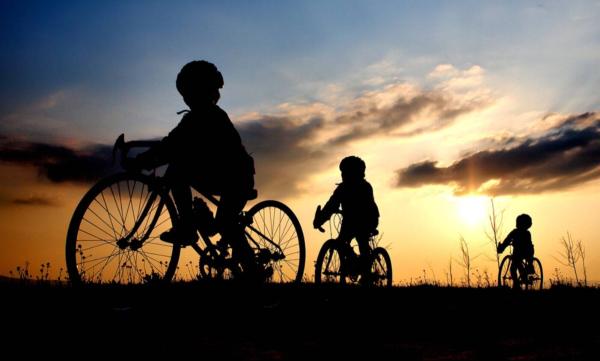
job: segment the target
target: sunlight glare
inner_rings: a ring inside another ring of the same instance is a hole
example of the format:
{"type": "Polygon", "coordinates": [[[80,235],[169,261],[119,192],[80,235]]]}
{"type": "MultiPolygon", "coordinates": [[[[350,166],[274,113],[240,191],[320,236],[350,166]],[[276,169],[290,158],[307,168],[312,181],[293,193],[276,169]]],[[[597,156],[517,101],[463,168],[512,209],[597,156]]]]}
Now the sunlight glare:
{"type": "Polygon", "coordinates": [[[459,216],[463,223],[469,226],[473,226],[482,223],[485,219],[487,210],[488,200],[486,197],[476,196],[466,196],[462,197],[456,197],[455,199],[456,209],[459,216]]]}

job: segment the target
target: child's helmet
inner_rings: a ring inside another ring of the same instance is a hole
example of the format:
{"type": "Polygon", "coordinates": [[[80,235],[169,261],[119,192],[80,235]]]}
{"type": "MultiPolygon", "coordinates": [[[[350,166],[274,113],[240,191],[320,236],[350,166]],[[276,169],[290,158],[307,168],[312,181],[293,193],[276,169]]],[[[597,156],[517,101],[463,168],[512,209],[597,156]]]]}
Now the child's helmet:
{"type": "Polygon", "coordinates": [[[516,222],[517,228],[521,228],[526,229],[530,228],[532,224],[532,218],[527,214],[522,214],[518,216],[517,215],[516,222]]]}
{"type": "Polygon", "coordinates": [[[365,174],[366,166],[365,162],[360,158],[356,156],[347,156],[340,162],[339,167],[340,171],[346,173],[351,174],[355,174],[364,178],[365,174]]]}
{"type": "Polygon", "coordinates": [[[188,95],[199,90],[210,90],[222,88],[224,84],[224,81],[222,75],[214,64],[203,60],[198,61],[192,61],[183,66],[178,75],[176,81],[176,85],[177,89],[182,96],[188,95]]]}

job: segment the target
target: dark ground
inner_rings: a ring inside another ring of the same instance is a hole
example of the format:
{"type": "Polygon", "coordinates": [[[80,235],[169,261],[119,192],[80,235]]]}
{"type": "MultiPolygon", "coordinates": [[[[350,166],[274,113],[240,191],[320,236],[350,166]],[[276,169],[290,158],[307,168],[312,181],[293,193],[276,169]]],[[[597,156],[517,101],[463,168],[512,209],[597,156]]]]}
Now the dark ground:
{"type": "Polygon", "coordinates": [[[245,287],[235,284],[198,283],[117,287],[110,286],[76,289],[62,285],[26,283],[4,280],[0,285],[4,352],[24,360],[40,354],[51,360],[61,357],[76,358],[81,360],[131,357],[135,359],[238,360],[336,360],[353,359],[376,360],[600,360],[600,290],[568,288],[516,293],[503,289],[479,289],[420,287],[377,289],[318,287],[314,285],[245,287]]]}

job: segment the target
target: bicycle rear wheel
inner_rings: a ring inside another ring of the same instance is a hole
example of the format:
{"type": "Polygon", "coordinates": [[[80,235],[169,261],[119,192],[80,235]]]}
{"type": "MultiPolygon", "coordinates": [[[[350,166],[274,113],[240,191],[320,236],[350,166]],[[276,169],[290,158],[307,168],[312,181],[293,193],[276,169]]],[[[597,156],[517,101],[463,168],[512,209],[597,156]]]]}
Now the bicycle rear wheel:
{"type": "Polygon", "coordinates": [[[541,263],[538,258],[534,258],[532,262],[533,268],[533,272],[528,274],[526,278],[527,278],[526,287],[528,289],[543,289],[543,271],[541,263]]]}
{"type": "Polygon", "coordinates": [[[391,259],[387,251],[384,248],[378,247],[372,251],[372,255],[373,261],[371,268],[372,278],[372,284],[376,286],[392,286],[392,268],[391,259]]]}
{"type": "Polygon", "coordinates": [[[298,219],[289,207],[279,201],[269,200],[258,203],[246,213],[247,218],[252,219],[252,223],[246,226],[245,231],[250,243],[263,266],[270,269],[274,272],[268,281],[277,283],[300,282],[303,275],[305,260],[305,244],[303,232],[298,219]]]}
{"type": "Polygon", "coordinates": [[[315,284],[326,283],[335,283],[346,284],[346,276],[342,272],[342,257],[337,246],[336,240],[330,239],[324,243],[319,252],[315,265],[315,284]]]}
{"type": "Polygon", "coordinates": [[[66,242],[66,261],[68,274],[72,283],[99,283],[134,284],[158,280],[169,281],[175,273],[181,247],[161,241],[159,237],[161,233],[171,228],[177,218],[176,208],[168,195],[162,194],[152,178],[141,174],[119,173],[101,180],[86,193],[76,208],[69,226],[66,242]],[[137,231],[132,232],[137,225],[137,231]]]}

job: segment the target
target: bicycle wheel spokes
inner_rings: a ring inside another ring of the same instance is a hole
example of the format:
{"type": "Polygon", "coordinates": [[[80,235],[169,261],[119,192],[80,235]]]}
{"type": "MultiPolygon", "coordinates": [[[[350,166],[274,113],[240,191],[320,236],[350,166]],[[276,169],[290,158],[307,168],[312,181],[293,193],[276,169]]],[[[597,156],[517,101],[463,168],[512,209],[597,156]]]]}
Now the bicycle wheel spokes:
{"type": "Polygon", "coordinates": [[[391,259],[389,255],[385,249],[381,248],[375,248],[373,251],[373,262],[371,267],[371,271],[373,279],[372,281],[373,285],[378,286],[392,286],[392,270],[391,259]]]}
{"type": "Polygon", "coordinates": [[[542,289],[543,287],[543,271],[541,263],[538,258],[534,258],[532,262],[533,268],[533,273],[532,273],[527,276],[528,278],[528,285],[530,289],[542,289]]]}
{"type": "Polygon", "coordinates": [[[250,209],[247,214],[252,220],[252,224],[248,225],[245,230],[251,244],[259,255],[270,255],[268,260],[263,260],[265,267],[270,267],[273,272],[270,282],[299,282],[303,275],[305,256],[304,236],[300,224],[293,212],[285,205],[277,201],[270,200],[259,203],[250,209]]]}
{"type": "Polygon", "coordinates": [[[513,288],[513,280],[511,275],[510,268],[512,261],[511,256],[506,255],[503,259],[500,265],[498,276],[498,286],[503,286],[513,288]]]}
{"type": "Polygon", "coordinates": [[[174,207],[170,201],[151,191],[153,181],[148,177],[141,175],[120,174],[105,179],[92,188],[81,201],[71,221],[67,238],[67,264],[70,278],[74,282],[109,283],[139,283],[151,280],[170,278],[174,272],[179,253],[179,248],[159,240],[159,234],[172,227],[172,221],[176,216],[174,207]]]}
{"type": "Polygon", "coordinates": [[[342,268],[342,261],[338,250],[330,240],[329,243],[326,242],[321,249],[317,258],[315,273],[315,283],[345,283],[345,278],[342,273],[341,266],[342,268]]]}
{"type": "Polygon", "coordinates": [[[341,213],[334,213],[331,217],[329,221],[329,229],[330,239],[334,239],[338,237],[341,227],[342,220],[342,216],[341,213]]]}

